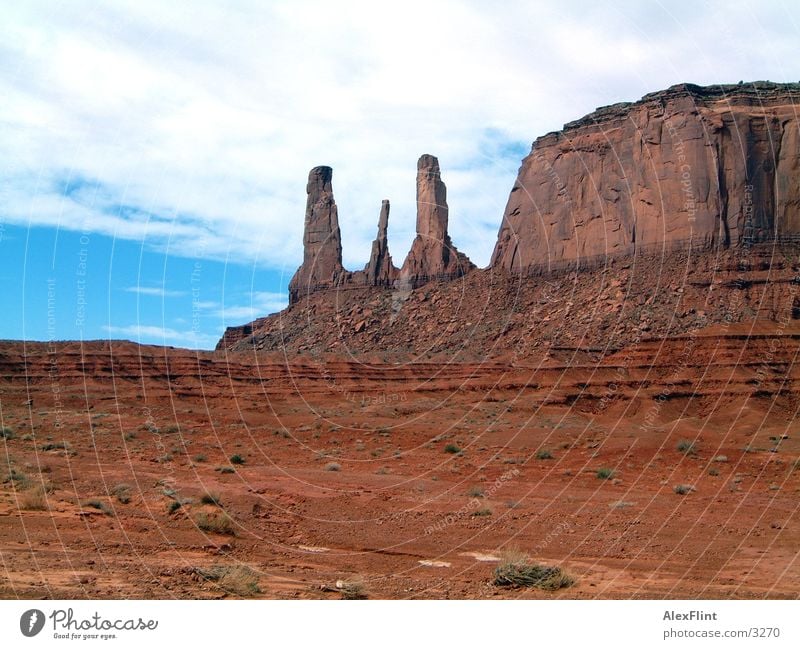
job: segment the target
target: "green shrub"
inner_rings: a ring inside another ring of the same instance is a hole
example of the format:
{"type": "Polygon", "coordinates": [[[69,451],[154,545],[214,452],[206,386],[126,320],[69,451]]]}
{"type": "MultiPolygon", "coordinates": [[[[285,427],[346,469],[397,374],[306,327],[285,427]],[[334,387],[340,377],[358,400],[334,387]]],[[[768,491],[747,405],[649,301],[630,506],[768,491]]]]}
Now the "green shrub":
{"type": "Polygon", "coordinates": [[[690,455],[696,453],[696,446],[694,442],[689,440],[684,439],[679,441],[677,445],[677,450],[685,454],[686,455],[690,455]]]}
{"type": "Polygon", "coordinates": [[[481,508],[472,513],[473,518],[474,517],[480,517],[491,516],[492,514],[492,510],[488,508],[481,508]]]}
{"type": "Polygon", "coordinates": [[[470,497],[477,498],[483,498],[485,495],[484,489],[478,486],[474,486],[469,489],[467,493],[470,497]]]}
{"type": "Polygon", "coordinates": [[[221,497],[218,493],[214,492],[205,492],[201,497],[201,503],[211,505],[221,506],[221,497]]]}
{"type": "Polygon", "coordinates": [[[23,491],[33,486],[33,482],[22,472],[12,468],[3,482],[5,484],[10,482],[17,491],[23,491]]]}
{"type": "Polygon", "coordinates": [[[237,454],[233,454],[229,459],[230,463],[236,465],[243,465],[245,462],[245,460],[241,455],[237,454]]]}
{"type": "Polygon", "coordinates": [[[90,500],[84,503],[85,506],[101,511],[107,515],[113,515],[113,510],[105,503],[99,500],[90,500]]]}
{"type": "Polygon", "coordinates": [[[192,460],[197,463],[202,463],[207,461],[207,459],[206,455],[202,454],[196,454],[198,455],[193,456],[192,460]]]}
{"type": "Polygon", "coordinates": [[[599,468],[596,473],[597,478],[605,480],[612,478],[614,475],[614,471],[609,468],[599,468]]]}
{"type": "Polygon", "coordinates": [[[548,450],[544,449],[539,449],[536,454],[536,458],[540,460],[548,460],[553,459],[552,453],[548,450]]]}
{"type": "Polygon", "coordinates": [[[58,442],[48,442],[42,445],[41,450],[46,451],[60,450],[69,451],[70,447],[69,443],[65,441],[58,442]]]}
{"type": "Polygon", "coordinates": [[[0,439],[10,440],[14,438],[14,432],[10,427],[4,426],[0,428],[0,439]]]}
{"type": "Polygon", "coordinates": [[[167,509],[170,514],[174,513],[180,509],[181,509],[182,505],[183,504],[179,501],[177,500],[173,500],[168,503],[167,509]]]}
{"type": "Polygon", "coordinates": [[[449,443],[445,446],[444,451],[447,453],[451,454],[455,454],[460,453],[462,449],[455,444],[453,443],[449,443]]]}
{"type": "Polygon", "coordinates": [[[118,484],[112,489],[112,493],[117,499],[120,503],[124,504],[128,504],[131,499],[131,487],[126,484],[118,484]]]}

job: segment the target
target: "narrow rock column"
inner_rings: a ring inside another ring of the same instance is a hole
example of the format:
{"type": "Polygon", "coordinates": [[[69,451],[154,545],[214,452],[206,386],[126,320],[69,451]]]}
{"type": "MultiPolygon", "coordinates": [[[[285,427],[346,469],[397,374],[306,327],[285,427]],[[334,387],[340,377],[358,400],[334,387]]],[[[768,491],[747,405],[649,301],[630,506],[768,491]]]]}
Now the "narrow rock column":
{"type": "Polygon", "coordinates": [[[475,267],[464,254],[457,251],[447,232],[449,213],[446,196],[446,187],[441,178],[439,163],[435,156],[425,154],[420,157],[417,167],[417,234],[400,272],[400,278],[406,284],[417,286],[434,279],[451,279],[462,275],[475,267]]]}
{"type": "Polygon", "coordinates": [[[364,270],[367,284],[373,286],[389,286],[394,280],[399,270],[394,267],[388,248],[388,239],[387,234],[390,205],[389,200],[383,200],[380,211],[377,236],[372,245],[370,259],[364,270]]]}
{"type": "Polygon", "coordinates": [[[294,304],[304,295],[320,289],[334,287],[343,279],[346,273],[342,265],[342,250],[337,207],[333,196],[332,183],[332,168],[325,166],[319,166],[310,170],[307,188],[307,201],[303,239],[304,253],[303,262],[294,275],[289,284],[289,303],[294,304]]]}

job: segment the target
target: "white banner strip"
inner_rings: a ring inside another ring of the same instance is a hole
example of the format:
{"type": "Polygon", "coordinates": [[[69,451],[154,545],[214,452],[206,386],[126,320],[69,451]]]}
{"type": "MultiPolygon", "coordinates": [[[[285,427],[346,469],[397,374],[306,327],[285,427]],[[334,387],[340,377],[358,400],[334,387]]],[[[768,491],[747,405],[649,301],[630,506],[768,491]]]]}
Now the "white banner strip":
{"type": "Polygon", "coordinates": [[[0,639],[3,647],[106,646],[118,649],[167,646],[214,647],[262,646],[287,647],[345,647],[349,649],[385,647],[430,647],[439,642],[458,648],[509,646],[536,647],[551,646],[636,647],[668,646],[753,647],[800,647],[800,602],[791,601],[514,601],[4,601],[0,602],[0,639]]]}

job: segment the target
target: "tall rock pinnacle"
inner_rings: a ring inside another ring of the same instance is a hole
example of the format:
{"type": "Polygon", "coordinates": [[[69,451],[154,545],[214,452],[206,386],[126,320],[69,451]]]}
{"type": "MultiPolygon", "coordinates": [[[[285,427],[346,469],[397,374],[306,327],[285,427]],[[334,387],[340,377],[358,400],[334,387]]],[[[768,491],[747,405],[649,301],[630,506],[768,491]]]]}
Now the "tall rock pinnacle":
{"type": "Polygon", "coordinates": [[[398,270],[394,267],[388,248],[387,230],[390,207],[389,200],[383,200],[380,211],[377,236],[373,243],[369,261],[364,270],[366,284],[373,286],[390,286],[396,277],[398,270]]]}
{"type": "Polygon", "coordinates": [[[342,264],[342,250],[337,208],[332,192],[332,168],[325,166],[318,166],[310,171],[308,181],[303,244],[304,248],[303,262],[289,283],[289,303],[294,304],[304,295],[323,288],[331,288],[336,286],[347,276],[342,264]]]}
{"type": "Polygon", "coordinates": [[[411,286],[417,286],[431,279],[451,279],[462,275],[474,267],[467,257],[453,246],[447,231],[448,223],[448,209],[446,197],[446,186],[441,179],[438,159],[433,155],[425,154],[420,157],[417,167],[417,234],[400,272],[400,281],[411,286]]]}

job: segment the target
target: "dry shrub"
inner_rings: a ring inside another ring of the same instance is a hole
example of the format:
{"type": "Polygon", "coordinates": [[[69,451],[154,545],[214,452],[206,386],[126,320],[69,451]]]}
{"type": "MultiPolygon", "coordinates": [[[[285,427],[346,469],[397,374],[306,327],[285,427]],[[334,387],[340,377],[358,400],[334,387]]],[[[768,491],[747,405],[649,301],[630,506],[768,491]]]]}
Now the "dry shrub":
{"type": "Polygon", "coordinates": [[[36,511],[46,511],[48,508],[46,495],[47,491],[44,486],[40,485],[19,494],[19,506],[21,510],[36,511]]]}
{"type": "Polygon", "coordinates": [[[342,599],[349,600],[356,600],[367,599],[367,594],[363,582],[357,579],[352,580],[338,580],[336,585],[341,595],[342,599]]]}
{"type": "Polygon", "coordinates": [[[575,580],[558,566],[547,566],[531,563],[526,554],[513,551],[505,554],[501,562],[494,571],[494,585],[504,587],[531,587],[549,591],[553,591],[572,586],[575,580]]]}
{"type": "Polygon", "coordinates": [[[202,511],[196,518],[196,522],[199,528],[204,531],[222,534],[234,535],[235,533],[233,521],[229,515],[225,512],[208,514],[202,511]]]}
{"type": "Polygon", "coordinates": [[[229,593],[245,597],[260,593],[261,592],[257,573],[249,567],[245,565],[237,565],[235,566],[215,566],[205,569],[198,569],[197,571],[203,578],[216,583],[222,589],[229,593]]]}

